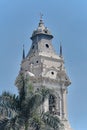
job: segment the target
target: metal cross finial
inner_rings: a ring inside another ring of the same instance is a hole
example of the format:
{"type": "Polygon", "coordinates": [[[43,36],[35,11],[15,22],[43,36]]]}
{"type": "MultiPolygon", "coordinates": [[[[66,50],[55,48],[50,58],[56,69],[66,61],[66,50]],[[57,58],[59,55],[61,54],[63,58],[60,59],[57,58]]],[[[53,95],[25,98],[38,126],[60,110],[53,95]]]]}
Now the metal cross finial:
{"type": "Polygon", "coordinates": [[[40,20],[42,20],[43,15],[44,14],[40,13],[40,20]]]}

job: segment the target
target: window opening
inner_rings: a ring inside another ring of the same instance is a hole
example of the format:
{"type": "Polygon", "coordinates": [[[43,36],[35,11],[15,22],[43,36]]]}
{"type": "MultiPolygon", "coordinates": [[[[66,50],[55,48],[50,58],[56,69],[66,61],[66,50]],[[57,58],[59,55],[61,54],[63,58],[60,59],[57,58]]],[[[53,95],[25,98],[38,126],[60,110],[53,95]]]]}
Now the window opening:
{"type": "Polygon", "coordinates": [[[52,75],[54,75],[54,72],[51,72],[52,75]]]}
{"type": "Polygon", "coordinates": [[[49,48],[49,46],[50,45],[46,44],[46,47],[49,48]]]}
{"type": "Polygon", "coordinates": [[[47,33],[46,29],[45,32],[46,33],[47,33]]]}
{"type": "Polygon", "coordinates": [[[51,95],[49,97],[49,109],[50,113],[51,113],[55,114],[56,112],[56,101],[55,96],[51,95]]]}
{"type": "Polygon", "coordinates": [[[32,49],[34,49],[34,45],[33,44],[32,49]]]}

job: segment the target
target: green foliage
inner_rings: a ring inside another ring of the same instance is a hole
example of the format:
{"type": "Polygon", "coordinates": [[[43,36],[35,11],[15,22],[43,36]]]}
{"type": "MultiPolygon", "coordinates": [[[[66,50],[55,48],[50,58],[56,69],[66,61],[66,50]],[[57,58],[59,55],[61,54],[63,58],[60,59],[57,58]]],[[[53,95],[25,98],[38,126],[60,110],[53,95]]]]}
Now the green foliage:
{"type": "Polygon", "coordinates": [[[26,98],[29,97],[31,97],[33,95],[34,91],[34,86],[33,88],[32,84],[27,83],[26,86],[26,98]]]}
{"type": "Polygon", "coordinates": [[[20,73],[17,78],[15,82],[15,85],[19,87],[20,88],[22,88],[23,87],[25,83],[24,74],[22,73],[20,73]]]}
{"type": "Polygon", "coordinates": [[[42,127],[44,124],[42,120],[41,121],[41,116],[39,115],[36,114],[38,113],[33,113],[32,116],[33,117],[29,119],[30,128],[31,127],[33,127],[33,129],[38,130],[41,128],[42,128],[42,127]]]}
{"type": "MultiPolygon", "coordinates": [[[[2,108],[4,110],[8,110],[12,113],[11,114],[10,118],[6,117],[6,119],[0,119],[0,129],[7,130],[21,130],[23,127],[25,130],[29,130],[30,126],[31,128],[32,126],[33,130],[45,130],[47,125],[48,126],[53,129],[56,130],[56,129],[58,130],[63,127],[63,125],[60,121],[59,118],[52,115],[48,112],[46,113],[42,113],[38,112],[39,107],[43,104],[44,100],[49,97],[49,95],[51,92],[51,90],[47,89],[46,88],[42,86],[41,89],[36,90],[38,91],[34,91],[34,87],[30,84],[29,83],[29,77],[28,77],[25,79],[23,74],[21,72],[21,74],[18,78],[17,82],[16,82],[20,89],[19,96],[13,95],[8,92],[4,92],[0,97],[0,108],[1,112],[2,112],[2,108]],[[26,92],[25,90],[26,87],[26,92]],[[3,125],[3,129],[2,127],[3,125]]],[[[1,115],[3,113],[1,113],[0,114],[1,115]]]]}
{"type": "Polygon", "coordinates": [[[62,130],[64,126],[63,123],[61,123],[60,119],[56,116],[53,115],[48,112],[47,112],[45,113],[44,113],[42,118],[45,123],[51,127],[55,129],[61,130],[59,129],[61,128],[62,130]]]}
{"type": "Polygon", "coordinates": [[[19,97],[14,94],[13,95],[8,92],[6,92],[2,93],[2,95],[0,97],[0,107],[3,106],[3,108],[10,108],[16,110],[18,108],[19,98],[19,97]]]}

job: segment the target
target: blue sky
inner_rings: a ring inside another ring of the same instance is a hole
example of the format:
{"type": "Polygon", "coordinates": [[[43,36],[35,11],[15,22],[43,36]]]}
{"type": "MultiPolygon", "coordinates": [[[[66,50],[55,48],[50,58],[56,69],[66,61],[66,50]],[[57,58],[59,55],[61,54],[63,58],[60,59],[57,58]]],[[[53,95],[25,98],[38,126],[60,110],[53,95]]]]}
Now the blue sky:
{"type": "Polygon", "coordinates": [[[17,93],[17,89],[14,84],[15,79],[18,74],[22,57],[22,47],[24,43],[25,45],[26,55],[31,45],[31,42],[30,37],[32,33],[33,30],[36,29],[40,18],[40,13],[41,11],[44,15],[43,17],[45,25],[49,28],[54,36],[53,43],[55,49],[59,54],[59,49],[60,41],[62,42],[63,50],[63,54],[65,61],[65,66],[68,74],[72,82],[68,90],[68,113],[70,122],[73,129],[74,130],[87,130],[87,76],[87,0],[14,0],[0,0],[0,95],[4,90],[9,91],[13,93],[17,93]]]}

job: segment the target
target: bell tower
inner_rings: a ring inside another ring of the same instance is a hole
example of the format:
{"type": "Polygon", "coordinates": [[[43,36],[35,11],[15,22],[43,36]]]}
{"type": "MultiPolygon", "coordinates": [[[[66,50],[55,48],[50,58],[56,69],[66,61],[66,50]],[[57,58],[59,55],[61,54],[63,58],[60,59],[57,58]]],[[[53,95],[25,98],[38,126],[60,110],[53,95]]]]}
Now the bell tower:
{"type": "MultiPolygon", "coordinates": [[[[68,87],[71,83],[69,78],[66,72],[64,65],[64,59],[62,55],[62,47],[60,44],[60,52],[59,56],[58,53],[57,55],[53,47],[52,42],[53,36],[47,27],[45,27],[44,23],[41,16],[37,29],[33,31],[31,38],[32,42],[31,48],[30,49],[26,57],[25,58],[24,49],[23,50],[23,59],[21,64],[21,68],[19,74],[20,76],[20,72],[27,73],[29,74],[30,78],[29,77],[29,82],[34,86],[35,90],[39,89],[42,87],[44,87],[50,89],[52,93],[50,94],[49,99],[46,99],[46,100],[41,108],[41,111],[46,112],[48,111],[53,114],[59,117],[63,122],[65,126],[65,130],[72,130],[68,121],[67,110],[67,91],[68,87]]],[[[20,87],[18,86],[17,86],[19,90],[20,92],[20,87]]]]}

